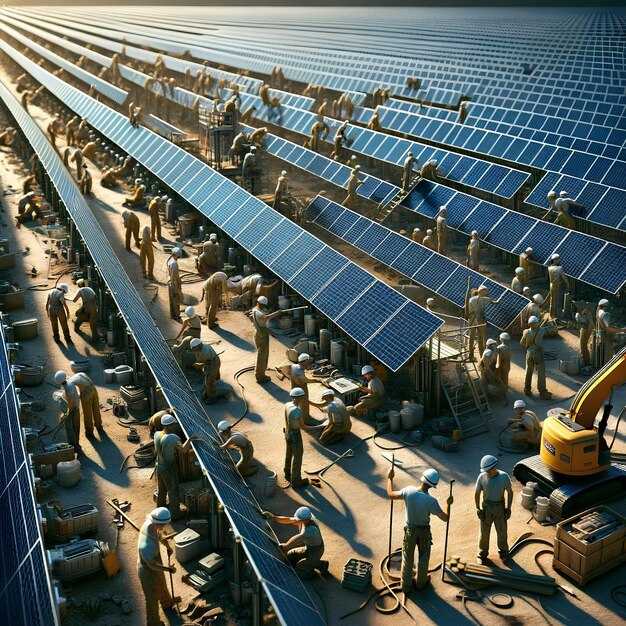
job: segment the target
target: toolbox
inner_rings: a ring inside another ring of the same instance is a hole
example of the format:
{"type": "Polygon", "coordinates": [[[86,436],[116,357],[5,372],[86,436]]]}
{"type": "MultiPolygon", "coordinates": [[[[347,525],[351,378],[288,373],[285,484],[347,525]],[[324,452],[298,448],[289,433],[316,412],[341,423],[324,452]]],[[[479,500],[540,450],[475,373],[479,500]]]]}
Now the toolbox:
{"type": "Polygon", "coordinates": [[[364,592],[370,584],[372,576],[371,573],[373,565],[368,562],[353,558],[351,558],[344,567],[341,586],[345,588],[360,592],[364,592]]]}
{"type": "Polygon", "coordinates": [[[100,570],[103,548],[109,549],[107,545],[90,539],[79,539],[62,546],[56,546],[52,549],[46,551],[48,565],[53,577],[61,581],[66,581],[84,577],[100,570]]]}
{"type": "Polygon", "coordinates": [[[224,567],[224,558],[216,553],[212,553],[199,560],[198,566],[202,570],[208,574],[212,574],[224,567]]]}
{"type": "Polygon", "coordinates": [[[328,381],[328,385],[343,402],[346,406],[356,404],[358,401],[360,393],[360,387],[351,380],[346,378],[339,378],[337,379],[328,381]]]}
{"type": "Polygon", "coordinates": [[[174,537],[175,555],[178,562],[182,564],[188,562],[209,549],[209,541],[203,538],[193,529],[187,528],[179,533],[174,537]]]}
{"type": "Polygon", "coordinates": [[[53,508],[54,532],[57,539],[61,539],[68,538],[73,535],[82,535],[98,530],[99,516],[98,509],[92,504],[88,503],[60,510],[53,508]]]}

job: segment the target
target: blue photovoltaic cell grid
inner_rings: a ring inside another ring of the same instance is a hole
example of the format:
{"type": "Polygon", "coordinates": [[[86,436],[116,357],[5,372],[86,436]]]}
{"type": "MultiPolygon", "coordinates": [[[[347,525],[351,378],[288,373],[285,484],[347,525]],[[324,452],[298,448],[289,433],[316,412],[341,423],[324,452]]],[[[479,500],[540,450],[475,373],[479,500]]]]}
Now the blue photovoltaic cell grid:
{"type": "Polygon", "coordinates": [[[626,216],[626,191],[618,189],[610,188],[602,198],[598,205],[594,210],[589,217],[592,221],[603,224],[606,224],[615,228],[623,228],[626,216]]]}
{"type": "Polygon", "coordinates": [[[527,234],[534,224],[535,220],[522,214],[512,212],[508,212],[504,217],[489,233],[484,239],[491,244],[507,250],[514,250],[523,237],[527,234]]]}
{"type": "Polygon", "coordinates": [[[611,243],[607,243],[600,256],[595,259],[585,271],[582,275],[581,279],[594,285],[598,286],[612,293],[616,293],[624,284],[623,274],[623,270],[626,266],[626,248],[611,243]]]}
{"type": "Polygon", "coordinates": [[[369,254],[385,239],[388,234],[387,229],[380,229],[378,224],[370,224],[369,228],[357,239],[354,241],[354,245],[368,254],[369,254]]]}
{"type": "Polygon", "coordinates": [[[552,224],[538,221],[533,228],[529,231],[528,235],[521,240],[516,247],[515,252],[519,253],[529,247],[533,248],[534,258],[538,263],[545,263],[549,258],[568,231],[552,224]]]}
{"type": "Polygon", "coordinates": [[[250,198],[244,202],[242,206],[231,215],[223,224],[223,228],[225,229],[234,236],[240,232],[258,216],[260,210],[257,202],[250,198]]]}
{"type": "Polygon", "coordinates": [[[331,203],[326,208],[322,210],[320,214],[316,219],[318,222],[326,228],[330,227],[344,211],[342,206],[331,203]]]}
{"type": "Polygon", "coordinates": [[[328,247],[324,247],[321,251],[306,264],[290,281],[291,286],[309,300],[316,294],[343,268],[348,264],[348,260],[337,252],[328,247]]]}
{"type": "Polygon", "coordinates": [[[270,269],[288,281],[318,253],[324,248],[324,244],[317,239],[306,233],[303,233],[274,260],[270,265],[270,269]]]}
{"type": "Polygon", "coordinates": [[[266,265],[269,265],[285,248],[288,245],[296,239],[302,230],[291,221],[284,219],[271,231],[271,235],[267,236],[249,251],[256,257],[266,265]]]}
{"type": "Polygon", "coordinates": [[[360,219],[358,215],[345,209],[331,226],[325,226],[323,219],[327,216],[325,212],[321,217],[321,220],[318,222],[320,226],[327,228],[336,235],[347,240],[347,233],[358,223],[360,219]]]}
{"type": "Polygon", "coordinates": [[[427,287],[433,291],[437,292],[441,286],[452,274],[458,266],[457,263],[441,255],[433,255],[421,268],[413,277],[415,281],[427,287]]]}
{"type": "Polygon", "coordinates": [[[458,265],[446,281],[437,288],[436,292],[445,298],[455,303],[457,306],[464,307],[466,295],[468,287],[468,279],[472,273],[470,270],[458,265]]]}
{"type": "Polygon", "coordinates": [[[434,217],[439,213],[440,207],[446,205],[455,194],[455,191],[442,185],[436,185],[425,199],[420,208],[420,213],[429,217],[434,217]]]}
{"type": "Polygon", "coordinates": [[[458,229],[461,223],[466,220],[475,208],[480,204],[480,200],[471,196],[457,193],[448,203],[446,206],[447,211],[446,216],[447,225],[451,228],[458,229]]]}
{"type": "Polygon", "coordinates": [[[469,234],[475,229],[483,238],[505,214],[506,210],[496,205],[482,201],[471,213],[463,223],[459,226],[459,230],[469,234]]]}
{"type": "Polygon", "coordinates": [[[571,231],[554,251],[559,254],[563,260],[566,275],[581,275],[586,268],[600,250],[606,246],[605,242],[599,239],[592,239],[585,237],[579,233],[571,231]]]}
{"type": "Polygon", "coordinates": [[[389,232],[388,237],[372,252],[372,256],[381,262],[391,266],[400,253],[406,249],[411,243],[409,239],[397,233],[389,232]]]}
{"type": "MultiPolygon", "coordinates": [[[[332,319],[335,319],[365,291],[365,289],[373,284],[375,280],[373,276],[364,270],[354,265],[349,265],[318,294],[313,299],[311,303],[332,319]]],[[[349,331],[345,326],[344,330],[349,331]]]]}
{"type": "Polygon", "coordinates": [[[249,251],[278,224],[284,219],[281,215],[274,211],[269,209],[263,209],[253,221],[236,236],[237,242],[249,251]]]}
{"type": "Polygon", "coordinates": [[[403,274],[410,277],[413,277],[420,267],[432,256],[432,252],[425,247],[416,245],[417,246],[411,246],[399,255],[397,259],[394,262],[394,269],[403,274]]]}

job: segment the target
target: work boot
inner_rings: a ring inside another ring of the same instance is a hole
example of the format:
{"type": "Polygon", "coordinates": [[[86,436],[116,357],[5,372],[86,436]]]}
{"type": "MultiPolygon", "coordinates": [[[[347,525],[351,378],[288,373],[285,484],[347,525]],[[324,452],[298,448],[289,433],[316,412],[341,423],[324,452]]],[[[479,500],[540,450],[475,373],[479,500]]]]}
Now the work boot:
{"type": "Polygon", "coordinates": [[[532,391],[530,389],[526,390],[525,388],[524,392],[524,396],[525,395],[529,397],[532,397],[533,395],[532,391]]]}
{"type": "Polygon", "coordinates": [[[552,395],[551,393],[547,391],[542,391],[544,392],[540,392],[540,398],[543,400],[552,400],[552,395]]]}
{"type": "Polygon", "coordinates": [[[257,383],[260,384],[264,384],[272,380],[271,379],[269,376],[268,376],[263,377],[265,378],[259,379],[258,378],[257,383]]]}
{"type": "Polygon", "coordinates": [[[327,560],[321,560],[320,562],[319,571],[322,576],[326,574],[328,572],[329,568],[329,561],[327,560]]]}
{"type": "Polygon", "coordinates": [[[295,481],[291,482],[291,486],[294,488],[301,488],[309,485],[309,480],[308,478],[304,478],[297,481],[295,481]]]}
{"type": "Polygon", "coordinates": [[[430,575],[428,575],[423,583],[419,584],[416,581],[416,586],[418,590],[420,590],[427,586],[431,582],[431,578],[430,575]]]}

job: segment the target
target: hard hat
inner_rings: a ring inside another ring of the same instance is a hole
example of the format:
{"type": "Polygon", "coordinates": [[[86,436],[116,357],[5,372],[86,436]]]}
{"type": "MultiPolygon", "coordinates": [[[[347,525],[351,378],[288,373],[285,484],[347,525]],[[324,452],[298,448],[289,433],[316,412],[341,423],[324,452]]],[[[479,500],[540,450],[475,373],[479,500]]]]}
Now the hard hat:
{"type": "Polygon", "coordinates": [[[309,507],[302,506],[304,507],[299,507],[296,511],[294,515],[295,519],[302,521],[310,520],[314,517],[309,507]]]}
{"type": "Polygon", "coordinates": [[[414,228],[413,232],[420,232],[420,229],[416,227],[417,228],[414,228]]]}
{"type": "Polygon", "coordinates": [[[177,247],[176,247],[172,249],[171,254],[174,256],[180,257],[182,256],[182,252],[181,248],[177,247]]]}
{"type": "Polygon", "coordinates": [[[539,323],[539,320],[537,316],[530,316],[528,320],[528,324],[530,325],[539,323]]]}
{"type": "Polygon", "coordinates": [[[303,353],[298,356],[298,363],[300,363],[311,360],[311,359],[310,355],[306,353],[303,353]]]}
{"type": "Polygon", "coordinates": [[[195,308],[192,306],[188,306],[185,310],[185,314],[187,318],[191,318],[195,317],[196,313],[195,308]]]}
{"type": "Polygon", "coordinates": [[[548,192],[547,197],[550,198],[556,198],[558,195],[556,191],[554,190],[552,190],[548,192]]]}
{"type": "Polygon", "coordinates": [[[532,299],[536,304],[541,306],[544,302],[544,298],[539,294],[535,294],[532,298],[532,299]]]}
{"type": "Polygon", "coordinates": [[[261,296],[257,299],[257,303],[262,305],[267,306],[268,302],[267,298],[265,296],[261,296]]]}
{"type": "Polygon", "coordinates": [[[136,179],[135,180],[135,184],[137,185],[142,183],[142,179],[138,178],[136,179]]]}
{"type": "Polygon", "coordinates": [[[486,455],[481,459],[480,466],[481,471],[488,471],[494,468],[498,464],[498,460],[495,456],[491,455],[486,455]]]}
{"type": "Polygon", "coordinates": [[[220,421],[217,427],[219,432],[223,432],[230,429],[231,428],[231,424],[227,421],[225,420],[221,420],[223,421],[220,421]]]}
{"type": "Polygon", "coordinates": [[[471,236],[478,236],[478,231],[474,230],[471,232],[471,236]]]}
{"type": "Polygon", "coordinates": [[[563,199],[561,198],[557,198],[555,201],[555,206],[556,208],[560,208],[561,207],[563,203],[563,199]]]}
{"type": "Polygon", "coordinates": [[[58,289],[59,289],[65,293],[67,294],[69,291],[69,287],[67,284],[63,283],[62,283],[58,285],[58,289]]]}
{"type": "Polygon", "coordinates": [[[361,168],[361,166],[357,164],[357,165],[354,166],[354,170],[360,170],[361,168]]]}
{"type": "Polygon", "coordinates": [[[521,408],[526,408],[527,405],[526,404],[524,400],[516,400],[514,403],[514,409],[521,408]]]}
{"type": "Polygon", "coordinates": [[[483,284],[484,285],[480,285],[478,289],[478,292],[489,292],[489,289],[483,284]]]}
{"type": "Polygon", "coordinates": [[[413,156],[413,152],[411,151],[410,150],[407,154],[407,156],[413,156]]]}
{"type": "Polygon", "coordinates": [[[160,203],[162,200],[162,198],[158,195],[153,198],[153,199],[155,202],[160,203]]]}
{"type": "Polygon", "coordinates": [[[446,206],[440,206],[440,212],[442,211],[446,212],[447,211],[446,206]]]}
{"type": "Polygon", "coordinates": [[[252,146],[250,149],[251,154],[252,153],[256,152],[257,149],[256,146],[252,146]]]}
{"type": "Polygon", "coordinates": [[[523,289],[522,293],[525,295],[531,294],[530,293],[530,287],[528,286],[524,286],[523,289]]]}
{"type": "Polygon", "coordinates": [[[163,426],[167,426],[172,425],[176,423],[176,419],[173,415],[169,414],[165,414],[161,419],[161,425],[163,426]]]}
{"type": "Polygon", "coordinates": [[[364,375],[370,373],[375,373],[375,369],[373,366],[369,365],[366,365],[362,367],[361,371],[361,375],[364,375]]]}
{"type": "Polygon", "coordinates": [[[487,340],[486,344],[487,346],[492,345],[497,345],[497,341],[495,339],[491,338],[487,340]]]}
{"type": "Polygon", "coordinates": [[[165,507],[158,507],[151,512],[148,517],[149,517],[153,524],[163,525],[167,524],[171,522],[171,514],[169,510],[165,507]]]}
{"type": "Polygon", "coordinates": [[[427,235],[432,235],[433,233],[432,229],[427,229],[427,235]]]}
{"type": "Polygon", "coordinates": [[[426,302],[428,306],[433,306],[435,303],[435,298],[429,297],[426,302]]]}
{"type": "Polygon", "coordinates": [[[505,332],[504,332],[499,335],[500,340],[507,341],[508,341],[511,339],[509,334],[505,332]]]}
{"type": "Polygon", "coordinates": [[[488,348],[484,350],[483,356],[487,357],[491,357],[493,355],[493,351],[490,349],[488,348]]]}
{"type": "Polygon", "coordinates": [[[333,398],[335,394],[333,390],[329,389],[327,389],[322,392],[321,397],[322,398],[333,396],[333,398]]]}
{"type": "Polygon", "coordinates": [[[521,275],[525,273],[525,272],[524,268],[520,267],[517,267],[515,270],[515,274],[517,275],[521,275]]]}
{"type": "Polygon", "coordinates": [[[426,484],[435,489],[439,481],[439,474],[436,470],[432,469],[426,469],[421,477],[421,482],[426,484]]]}
{"type": "Polygon", "coordinates": [[[202,340],[199,338],[193,338],[190,343],[190,348],[194,349],[195,348],[201,345],[202,345],[202,340]]]}
{"type": "Polygon", "coordinates": [[[218,239],[218,235],[215,233],[211,233],[209,237],[210,240],[213,241],[218,239]]]}
{"type": "Polygon", "coordinates": [[[56,384],[60,384],[66,381],[67,376],[65,372],[60,370],[56,372],[54,376],[54,380],[56,384]]]}
{"type": "Polygon", "coordinates": [[[561,191],[559,195],[560,195],[560,198],[567,198],[567,194],[568,195],[566,191],[561,191]]]}
{"type": "Polygon", "coordinates": [[[294,387],[290,392],[290,397],[294,398],[297,397],[301,397],[305,395],[305,393],[303,389],[299,387],[294,387]]]}
{"type": "Polygon", "coordinates": [[[534,253],[534,252],[533,248],[529,247],[525,249],[525,253],[528,255],[530,255],[534,253]]]}
{"type": "Polygon", "coordinates": [[[551,255],[550,260],[556,260],[560,259],[560,255],[556,253],[555,253],[551,255]]]}
{"type": "Polygon", "coordinates": [[[287,176],[287,172],[288,171],[284,170],[281,172],[281,176],[287,176]]]}
{"type": "Polygon", "coordinates": [[[609,301],[606,299],[602,299],[598,302],[598,306],[604,306],[609,304],[609,301]]]}
{"type": "Polygon", "coordinates": [[[161,199],[163,202],[167,202],[169,199],[170,198],[166,195],[165,195],[161,197],[161,199]]]}
{"type": "Polygon", "coordinates": [[[431,159],[430,161],[430,165],[434,167],[435,167],[439,164],[438,163],[437,159],[431,159]]]}

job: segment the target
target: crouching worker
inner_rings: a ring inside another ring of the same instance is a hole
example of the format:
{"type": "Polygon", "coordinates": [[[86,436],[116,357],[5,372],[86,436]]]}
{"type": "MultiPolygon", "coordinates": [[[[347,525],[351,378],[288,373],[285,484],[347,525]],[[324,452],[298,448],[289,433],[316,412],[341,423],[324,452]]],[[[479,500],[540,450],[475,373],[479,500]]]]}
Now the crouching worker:
{"type": "Polygon", "coordinates": [[[310,401],[310,403],[326,411],[328,415],[328,422],[325,424],[319,440],[323,445],[329,445],[341,441],[351,430],[352,423],[347,409],[342,400],[336,397],[333,389],[327,389],[322,392],[321,396],[322,402],[318,403],[310,401]]]}
{"type": "Polygon", "coordinates": [[[246,477],[256,473],[258,469],[257,465],[252,463],[254,454],[254,449],[252,443],[243,433],[237,432],[233,432],[230,423],[224,419],[218,425],[218,430],[221,436],[225,439],[225,443],[220,446],[220,449],[225,450],[231,447],[240,453],[240,460],[235,464],[242,476],[246,477]]]}

